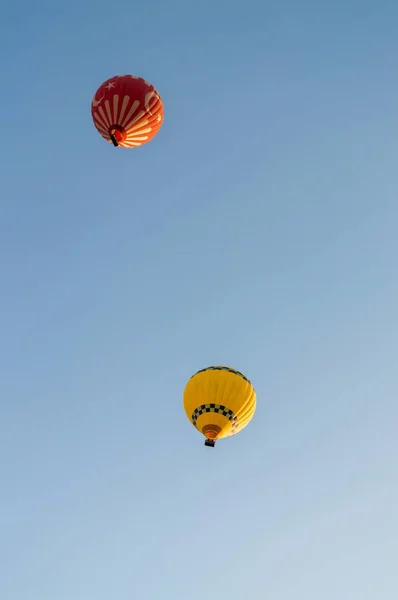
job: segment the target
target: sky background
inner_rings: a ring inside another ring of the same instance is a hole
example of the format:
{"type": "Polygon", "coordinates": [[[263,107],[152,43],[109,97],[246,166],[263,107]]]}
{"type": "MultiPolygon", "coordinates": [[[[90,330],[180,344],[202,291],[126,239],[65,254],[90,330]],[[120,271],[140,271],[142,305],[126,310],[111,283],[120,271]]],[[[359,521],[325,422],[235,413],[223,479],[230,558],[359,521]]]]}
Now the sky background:
{"type": "Polygon", "coordinates": [[[158,1],[145,3],[74,0],[65,3],[24,1],[3,6],[0,24],[1,67],[0,330],[0,596],[2,600],[238,600],[396,600],[398,596],[398,401],[397,165],[398,157],[397,1],[280,2],[158,1]],[[246,430],[208,450],[181,407],[184,386],[194,371],[212,364],[227,364],[244,372],[254,384],[259,402],[255,418],[246,430]],[[101,82],[120,72],[143,76],[157,87],[165,104],[165,122],[156,139],[137,150],[116,149],[101,138],[91,122],[90,102],[101,82]]]}

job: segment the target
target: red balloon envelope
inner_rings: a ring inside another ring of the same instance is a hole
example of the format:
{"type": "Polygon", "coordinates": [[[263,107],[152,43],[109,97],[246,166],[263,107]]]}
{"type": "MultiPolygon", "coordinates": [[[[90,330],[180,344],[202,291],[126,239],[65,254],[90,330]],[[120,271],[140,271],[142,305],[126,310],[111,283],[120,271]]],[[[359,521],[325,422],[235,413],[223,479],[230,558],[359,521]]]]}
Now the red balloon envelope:
{"type": "Polygon", "coordinates": [[[162,126],[164,115],[164,108],[162,100],[155,87],[143,79],[132,75],[119,75],[109,79],[102,84],[94,95],[91,106],[91,111],[94,124],[103,138],[117,146],[128,148],[137,147],[149,142],[157,133],[162,126]]]}

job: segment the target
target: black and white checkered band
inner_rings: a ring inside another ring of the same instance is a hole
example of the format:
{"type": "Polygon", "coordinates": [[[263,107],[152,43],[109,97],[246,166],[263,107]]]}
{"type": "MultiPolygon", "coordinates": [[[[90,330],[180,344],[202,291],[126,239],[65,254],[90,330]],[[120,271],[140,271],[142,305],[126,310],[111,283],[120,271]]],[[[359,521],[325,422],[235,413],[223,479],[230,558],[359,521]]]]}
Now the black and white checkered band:
{"type": "Polygon", "coordinates": [[[194,426],[197,427],[196,423],[200,415],[212,412],[221,414],[227,418],[232,424],[232,431],[234,432],[237,428],[239,423],[237,418],[234,412],[230,409],[222,405],[211,403],[207,404],[203,404],[199,406],[193,411],[191,419],[194,426]]]}
{"type": "Polygon", "coordinates": [[[251,383],[247,377],[242,373],[241,372],[231,368],[224,366],[212,366],[200,370],[194,374],[191,378],[191,379],[197,375],[201,373],[203,373],[207,371],[225,371],[236,375],[239,376],[249,383],[251,383]]]}

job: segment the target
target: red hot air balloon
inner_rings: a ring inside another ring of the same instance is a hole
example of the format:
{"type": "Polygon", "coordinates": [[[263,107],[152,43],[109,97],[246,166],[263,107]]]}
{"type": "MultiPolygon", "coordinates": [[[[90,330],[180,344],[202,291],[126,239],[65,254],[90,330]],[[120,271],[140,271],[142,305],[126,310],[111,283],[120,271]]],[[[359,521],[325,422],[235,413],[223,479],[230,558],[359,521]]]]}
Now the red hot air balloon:
{"type": "Polygon", "coordinates": [[[164,108],[162,100],[155,87],[143,79],[132,75],[119,75],[109,79],[102,84],[94,95],[91,106],[92,117],[96,128],[103,138],[117,146],[128,148],[137,147],[149,142],[157,133],[162,126],[164,115],[164,108]]]}

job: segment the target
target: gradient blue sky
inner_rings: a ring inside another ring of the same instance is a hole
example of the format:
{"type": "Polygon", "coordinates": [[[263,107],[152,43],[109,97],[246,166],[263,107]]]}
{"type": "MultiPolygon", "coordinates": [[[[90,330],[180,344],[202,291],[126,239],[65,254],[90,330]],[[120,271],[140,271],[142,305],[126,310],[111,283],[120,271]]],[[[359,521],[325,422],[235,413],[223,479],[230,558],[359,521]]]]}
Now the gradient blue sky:
{"type": "Polygon", "coordinates": [[[397,600],[398,591],[397,359],[398,355],[397,210],[398,138],[397,104],[398,2],[278,2],[158,1],[148,3],[89,1],[56,3],[48,1],[8,3],[1,16],[1,147],[2,183],[0,225],[0,600],[205,600],[397,600]],[[214,363],[228,364],[245,372],[257,389],[258,407],[254,421],[241,435],[207,449],[181,409],[184,384],[196,370],[214,363]],[[156,85],[165,103],[165,123],[155,141],[137,150],[118,150],[105,143],[93,127],[89,107],[95,89],[109,76],[127,72],[143,76],[156,85]]]}

